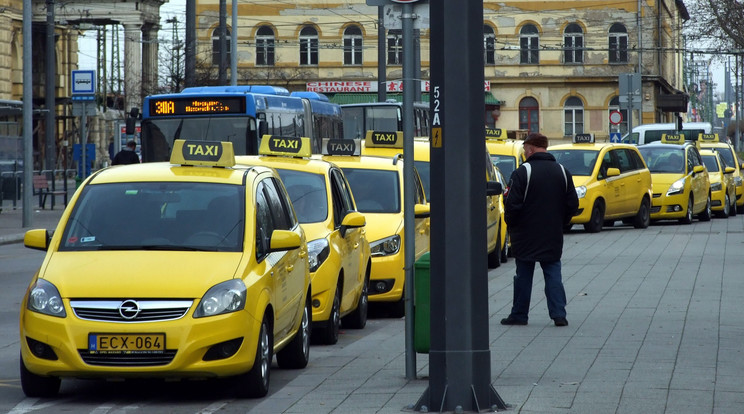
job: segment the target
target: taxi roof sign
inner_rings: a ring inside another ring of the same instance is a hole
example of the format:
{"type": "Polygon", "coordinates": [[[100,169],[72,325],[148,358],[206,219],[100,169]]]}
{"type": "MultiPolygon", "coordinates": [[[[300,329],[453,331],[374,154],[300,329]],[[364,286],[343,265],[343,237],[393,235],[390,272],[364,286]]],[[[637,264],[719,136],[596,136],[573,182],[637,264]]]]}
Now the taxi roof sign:
{"type": "Polygon", "coordinates": [[[232,142],[181,140],[175,140],[171,154],[170,162],[173,164],[188,165],[195,165],[219,167],[231,167],[235,165],[235,160],[232,142]]]}
{"type": "Polygon", "coordinates": [[[684,134],[679,133],[681,134],[662,134],[661,141],[662,143],[675,144],[683,144],[685,140],[685,138],[684,134]]]}
{"type": "Polygon", "coordinates": [[[357,156],[361,154],[361,139],[357,138],[351,139],[342,139],[322,138],[322,155],[329,155],[357,156]]]}
{"type": "Polygon", "coordinates": [[[573,143],[595,143],[595,139],[594,134],[588,133],[590,134],[575,134],[573,138],[573,143]]]}
{"type": "Polygon", "coordinates": [[[310,142],[310,138],[306,137],[274,136],[276,135],[263,135],[259,149],[259,155],[279,155],[295,157],[310,157],[312,153],[310,142]]]}
{"type": "Polygon", "coordinates": [[[699,133],[698,140],[704,142],[719,142],[719,137],[717,133],[707,134],[703,133],[699,133]]]}
{"type": "Polygon", "coordinates": [[[507,130],[502,128],[493,128],[485,127],[485,138],[488,140],[507,140],[507,130]]]}
{"type": "Polygon", "coordinates": [[[403,148],[403,135],[402,131],[376,131],[370,130],[366,132],[365,143],[365,147],[371,148],[375,147],[398,148],[403,148]]]}

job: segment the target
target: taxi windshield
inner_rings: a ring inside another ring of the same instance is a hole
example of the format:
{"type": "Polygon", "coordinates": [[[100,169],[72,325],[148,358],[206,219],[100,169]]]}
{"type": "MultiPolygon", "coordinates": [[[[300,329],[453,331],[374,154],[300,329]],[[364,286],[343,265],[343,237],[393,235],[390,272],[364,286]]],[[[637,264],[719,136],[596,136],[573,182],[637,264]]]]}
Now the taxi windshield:
{"type": "Polygon", "coordinates": [[[328,201],[324,176],[313,173],[283,169],[277,169],[289,195],[300,223],[322,222],[327,218],[328,212],[328,201]]]}
{"type": "Polygon", "coordinates": [[[224,184],[184,182],[127,182],[122,183],[92,184],[84,187],[64,230],[60,251],[118,250],[237,251],[243,251],[243,240],[245,209],[244,186],[224,184]]]}
{"type": "Polygon", "coordinates": [[[400,190],[397,171],[389,171],[365,169],[347,168],[343,170],[349,183],[359,212],[366,213],[397,213],[401,211],[400,190]]]}
{"type": "Polygon", "coordinates": [[[676,147],[664,148],[666,147],[652,147],[640,146],[639,150],[647,164],[651,173],[684,173],[685,170],[684,155],[683,149],[676,147]]]}
{"type": "Polygon", "coordinates": [[[494,166],[498,168],[504,177],[511,177],[512,172],[516,169],[516,157],[507,155],[491,154],[490,155],[491,160],[494,166]]]}
{"type": "Polygon", "coordinates": [[[719,166],[715,156],[713,155],[704,155],[702,156],[703,162],[709,173],[712,172],[718,172],[719,170],[719,166]]]}
{"type": "Polygon", "coordinates": [[[733,153],[731,149],[729,148],[710,148],[714,151],[718,153],[722,160],[723,161],[724,161],[727,166],[735,166],[736,164],[733,157],[733,153]]]}
{"type": "Polygon", "coordinates": [[[560,149],[562,150],[550,150],[549,153],[553,155],[559,163],[563,165],[573,176],[590,176],[595,166],[600,151],[592,150],[560,149]]]}

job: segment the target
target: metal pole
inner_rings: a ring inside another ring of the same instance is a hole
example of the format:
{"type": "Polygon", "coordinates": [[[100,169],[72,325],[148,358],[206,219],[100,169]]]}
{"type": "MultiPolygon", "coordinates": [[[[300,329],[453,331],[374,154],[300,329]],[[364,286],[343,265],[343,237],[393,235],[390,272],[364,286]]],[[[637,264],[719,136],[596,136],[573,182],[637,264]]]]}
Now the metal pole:
{"type": "Polygon", "coordinates": [[[81,179],[84,180],[87,176],[86,152],[87,140],[86,128],[87,120],[87,101],[83,100],[81,103],[82,110],[81,123],[81,164],[82,168],[81,173],[81,179]]]}
{"type": "Polygon", "coordinates": [[[384,21],[384,6],[378,6],[378,102],[385,102],[386,98],[386,41],[384,21]]]}
{"type": "Polygon", "coordinates": [[[23,135],[24,149],[23,182],[23,198],[22,227],[31,227],[33,223],[31,212],[32,186],[33,162],[32,154],[33,150],[33,127],[32,120],[33,112],[32,53],[32,0],[24,0],[22,13],[23,15],[22,29],[23,47],[23,135]]]}
{"type": "Polygon", "coordinates": [[[413,336],[414,332],[413,317],[414,312],[413,299],[413,267],[415,260],[415,255],[414,180],[413,116],[413,98],[415,94],[414,70],[413,27],[413,4],[403,4],[402,21],[403,51],[403,130],[404,146],[403,153],[407,155],[404,164],[404,211],[405,261],[405,283],[404,287],[405,307],[405,342],[406,364],[406,379],[416,379],[416,362],[413,336]]]}
{"type": "Polygon", "coordinates": [[[238,32],[237,34],[238,26],[237,20],[238,8],[238,0],[232,0],[232,14],[231,18],[232,28],[230,42],[231,40],[231,80],[230,84],[233,86],[237,86],[237,42],[238,32]]]}
{"type": "Polygon", "coordinates": [[[226,20],[226,0],[219,0],[219,44],[220,56],[218,80],[219,85],[226,85],[227,57],[226,20]]]}
{"type": "MultiPolygon", "coordinates": [[[[46,25],[46,46],[45,50],[46,62],[45,91],[45,104],[47,111],[46,115],[45,142],[45,168],[54,172],[56,165],[56,107],[55,103],[56,87],[55,30],[54,20],[55,16],[54,4],[54,0],[46,0],[46,9],[47,20],[46,25]]],[[[55,178],[52,172],[52,190],[55,190],[55,178]]]]}
{"type": "Polygon", "coordinates": [[[185,87],[191,87],[195,86],[195,66],[196,24],[196,0],[186,0],[186,13],[185,46],[185,87]]]}

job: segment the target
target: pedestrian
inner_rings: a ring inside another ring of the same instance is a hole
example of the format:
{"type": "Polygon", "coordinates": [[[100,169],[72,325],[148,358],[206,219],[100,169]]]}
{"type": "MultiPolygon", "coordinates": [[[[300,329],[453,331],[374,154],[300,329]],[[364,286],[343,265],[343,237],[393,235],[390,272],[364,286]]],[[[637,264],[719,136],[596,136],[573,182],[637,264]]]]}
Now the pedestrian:
{"type": "Polygon", "coordinates": [[[538,261],[543,272],[545,283],[545,292],[549,315],[556,326],[567,326],[566,311],[566,297],[561,274],[561,258],[563,246],[563,231],[578,209],[578,199],[570,172],[557,162],[553,155],[547,152],[548,140],[545,135],[535,132],[528,135],[523,144],[526,161],[511,174],[508,194],[505,203],[505,219],[507,224],[516,266],[514,281],[513,305],[509,316],[501,320],[502,325],[527,325],[532,289],[535,265],[538,261]]]}
{"type": "Polygon", "coordinates": [[[140,161],[139,157],[136,152],[136,144],[134,140],[127,142],[126,147],[117,153],[114,157],[112,161],[112,165],[133,164],[139,163],[140,161]]]}

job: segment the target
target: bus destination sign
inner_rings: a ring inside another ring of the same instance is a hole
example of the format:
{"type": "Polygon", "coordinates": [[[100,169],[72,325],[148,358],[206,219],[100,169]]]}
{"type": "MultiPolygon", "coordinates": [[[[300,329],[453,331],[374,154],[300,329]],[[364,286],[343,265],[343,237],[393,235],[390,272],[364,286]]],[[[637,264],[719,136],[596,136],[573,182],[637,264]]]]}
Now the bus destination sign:
{"type": "Polygon", "coordinates": [[[200,97],[193,97],[173,98],[151,98],[149,102],[150,117],[192,115],[231,114],[246,114],[245,97],[208,96],[200,97]]]}

